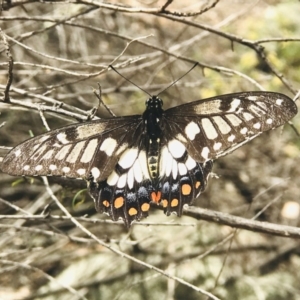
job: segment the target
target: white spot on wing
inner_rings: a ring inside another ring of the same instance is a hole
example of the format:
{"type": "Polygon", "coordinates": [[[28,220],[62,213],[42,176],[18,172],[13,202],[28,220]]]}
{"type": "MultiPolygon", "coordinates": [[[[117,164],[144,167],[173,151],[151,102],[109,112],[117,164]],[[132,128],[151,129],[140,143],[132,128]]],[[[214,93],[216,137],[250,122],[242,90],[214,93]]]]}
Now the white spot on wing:
{"type": "Polygon", "coordinates": [[[220,149],[222,147],[222,143],[218,142],[213,145],[213,149],[216,151],[220,149]]]}
{"type": "Polygon", "coordinates": [[[62,170],[65,174],[66,173],[70,172],[70,168],[68,167],[63,167],[62,170]]]}
{"type": "Polygon", "coordinates": [[[233,114],[228,114],[230,115],[226,115],[226,117],[233,126],[239,126],[242,122],[237,116],[233,114]]]}
{"type": "Polygon", "coordinates": [[[196,135],[199,133],[200,133],[200,129],[198,125],[194,122],[193,121],[189,123],[185,128],[185,132],[187,136],[190,140],[194,140],[196,135]]]}
{"type": "Polygon", "coordinates": [[[148,170],[147,163],[146,152],[144,151],[140,151],[138,158],[139,163],[140,167],[141,170],[145,178],[148,179],[150,178],[148,170]]]}
{"type": "Polygon", "coordinates": [[[14,152],[14,153],[17,158],[21,153],[21,150],[19,149],[14,152]]]}
{"type": "Polygon", "coordinates": [[[118,163],[123,169],[127,169],[131,167],[135,161],[138,155],[138,149],[136,148],[132,148],[125,150],[125,151],[121,156],[119,159],[118,163]]]}
{"type": "Polygon", "coordinates": [[[121,154],[122,152],[123,154],[123,152],[128,146],[128,144],[127,143],[123,143],[120,147],[119,146],[116,152],[116,154],[117,156],[121,154]]]}
{"type": "Polygon", "coordinates": [[[204,102],[199,104],[194,107],[194,111],[198,114],[202,115],[209,114],[207,115],[216,114],[223,112],[224,111],[220,110],[220,105],[221,107],[222,101],[220,100],[209,100],[211,101],[204,102]]]}
{"type": "Polygon", "coordinates": [[[243,127],[240,131],[241,134],[246,134],[248,130],[248,128],[247,127],[243,127]]]}
{"type": "Polygon", "coordinates": [[[111,186],[112,186],[116,185],[117,181],[118,183],[119,177],[115,171],[113,171],[109,176],[107,179],[107,184],[111,186]]]}
{"type": "Polygon", "coordinates": [[[255,96],[251,95],[253,96],[248,96],[247,99],[252,101],[256,101],[257,100],[257,96],[255,96]]]}
{"type": "Polygon", "coordinates": [[[177,140],[171,140],[168,144],[168,148],[170,153],[171,153],[174,158],[181,158],[184,154],[186,150],[185,146],[180,142],[177,140]]]}
{"type": "Polygon", "coordinates": [[[235,112],[240,105],[241,101],[240,99],[235,98],[230,104],[230,109],[226,112],[235,112]]]}
{"type": "Polygon", "coordinates": [[[96,180],[100,175],[100,171],[97,167],[93,167],[91,170],[91,174],[92,174],[94,180],[96,180]]]}
{"type": "Polygon", "coordinates": [[[101,145],[100,150],[106,153],[107,156],[111,156],[113,153],[117,145],[117,141],[115,139],[108,137],[110,138],[105,139],[101,145]]]}
{"type": "Polygon", "coordinates": [[[77,172],[79,175],[84,175],[86,173],[86,169],[80,168],[82,169],[78,169],[77,172]]]}
{"type": "Polygon", "coordinates": [[[169,157],[167,159],[168,163],[166,165],[165,174],[166,176],[170,176],[172,169],[172,165],[174,160],[169,152],[168,151],[169,157]]]}
{"type": "Polygon", "coordinates": [[[203,147],[201,154],[201,155],[204,159],[208,159],[209,152],[210,152],[208,147],[203,147]]]}
{"type": "Polygon", "coordinates": [[[28,165],[26,165],[22,168],[26,171],[30,169],[30,166],[28,165]]]}
{"type": "Polygon", "coordinates": [[[194,159],[192,159],[189,155],[188,158],[185,163],[186,166],[188,170],[191,170],[195,168],[196,167],[196,163],[194,159]]]}
{"type": "Polygon", "coordinates": [[[56,165],[52,164],[50,165],[49,166],[49,170],[53,171],[57,169],[56,165]]]}
{"type": "Polygon", "coordinates": [[[117,186],[119,188],[124,188],[126,184],[127,175],[126,173],[122,175],[121,175],[118,181],[117,186]]]}
{"type": "Polygon", "coordinates": [[[159,174],[162,176],[166,174],[167,165],[170,164],[172,164],[173,159],[171,154],[169,152],[167,147],[165,146],[164,146],[161,151],[160,159],[159,174]]]}
{"type": "Polygon", "coordinates": [[[41,165],[37,165],[35,168],[36,171],[39,171],[43,169],[43,166],[41,165]]]}
{"type": "Polygon", "coordinates": [[[180,175],[182,176],[187,174],[187,166],[186,168],[185,164],[181,163],[178,163],[178,170],[180,175]]]}
{"type": "Polygon", "coordinates": [[[135,179],[138,183],[142,182],[143,178],[143,175],[142,170],[140,166],[139,160],[137,159],[134,164],[132,168],[133,168],[134,177],[135,179]]]}
{"type": "Polygon", "coordinates": [[[270,118],[266,120],[267,125],[268,124],[272,124],[273,122],[274,121],[270,118]]]}
{"type": "Polygon", "coordinates": [[[63,147],[62,147],[57,154],[56,153],[55,159],[60,160],[62,160],[67,156],[72,145],[68,145],[63,147]]]}
{"type": "Polygon", "coordinates": [[[282,106],[283,100],[284,99],[277,99],[276,102],[276,104],[280,106],[281,104],[282,106]]]}
{"type": "Polygon", "coordinates": [[[62,144],[67,144],[71,142],[67,139],[67,138],[65,133],[63,132],[59,133],[56,137],[62,144]]]}
{"type": "Polygon", "coordinates": [[[261,127],[261,123],[259,122],[256,123],[252,126],[256,129],[260,129],[261,127]]]}
{"type": "Polygon", "coordinates": [[[172,169],[172,173],[174,181],[177,177],[178,173],[178,171],[177,162],[174,160],[173,159],[172,169]]]}
{"type": "Polygon", "coordinates": [[[131,189],[132,189],[134,185],[134,175],[133,168],[129,169],[129,170],[127,174],[127,184],[130,190],[131,189]]]}
{"type": "Polygon", "coordinates": [[[245,112],[244,111],[243,116],[246,121],[249,121],[253,119],[255,117],[253,115],[247,112],[245,112]]]}
{"type": "Polygon", "coordinates": [[[216,138],[218,135],[218,134],[214,126],[211,121],[207,118],[203,118],[201,122],[202,122],[203,129],[207,137],[207,138],[212,140],[216,138]]]}
{"type": "Polygon", "coordinates": [[[225,120],[224,122],[224,119],[219,116],[215,116],[213,117],[212,117],[214,121],[218,127],[221,133],[224,134],[228,134],[231,130],[231,128],[225,120]]]}
{"type": "Polygon", "coordinates": [[[79,156],[85,144],[85,141],[80,141],[82,142],[77,143],[71,151],[66,160],[66,161],[71,163],[75,163],[79,156]]]}
{"type": "Polygon", "coordinates": [[[54,150],[55,149],[52,149],[46,152],[46,154],[41,158],[44,159],[50,159],[52,157],[54,150]]]}
{"type": "Polygon", "coordinates": [[[104,124],[100,123],[94,123],[96,122],[88,124],[87,124],[77,127],[76,131],[77,137],[75,138],[80,139],[85,139],[97,134],[101,133],[104,130],[105,126],[104,124]]]}
{"type": "Polygon", "coordinates": [[[85,149],[81,157],[80,162],[87,163],[91,161],[93,157],[98,146],[98,139],[93,139],[89,141],[89,142],[85,148],[85,149]]]}
{"type": "Polygon", "coordinates": [[[235,138],[235,135],[230,135],[228,138],[229,143],[230,142],[233,142],[235,138]]]}

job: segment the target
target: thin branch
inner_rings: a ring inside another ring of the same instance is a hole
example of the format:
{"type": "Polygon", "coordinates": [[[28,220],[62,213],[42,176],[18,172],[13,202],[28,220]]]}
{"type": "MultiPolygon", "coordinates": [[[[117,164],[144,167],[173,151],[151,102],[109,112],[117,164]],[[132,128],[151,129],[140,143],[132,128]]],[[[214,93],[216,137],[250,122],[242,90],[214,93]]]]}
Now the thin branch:
{"type": "Polygon", "coordinates": [[[7,41],[7,37],[3,32],[1,28],[0,29],[0,35],[2,39],[6,50],[6,54],[8,58],[8,77],[7,82],[4,93],[4,97],[3,102],[10,102],[10,97],[9,92],[10,94],[10,89],[13,79],[13,72],[14,60],[12,55],[11,52],[9,44],[7,41]]]}
{"type": "Polygon", "coordinates": [[[184,209],[184,214],[192,217],[198,220],[204,220],[230,226],[231,227],[243,229],[262,233],[267,234],[275,235],[283,237],[292,238],[300,238],[300,228],[290,226],[274,224],[275,223],[262,222],[231,215],[210,210],[194,207],[192,208],[188,207],[184,209]]]}

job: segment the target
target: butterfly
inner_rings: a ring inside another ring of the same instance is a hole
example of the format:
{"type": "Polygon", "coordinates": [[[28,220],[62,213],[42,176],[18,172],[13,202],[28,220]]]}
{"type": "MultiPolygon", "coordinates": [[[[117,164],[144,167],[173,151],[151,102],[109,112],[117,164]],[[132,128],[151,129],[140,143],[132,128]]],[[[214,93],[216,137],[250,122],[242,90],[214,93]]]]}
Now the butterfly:
{"type": "Polygon", "coordinates": [[[32,138],[18,145],[7,154],[2,163],[2,171],[12,175],[35,176],[62,176],[85,179],[97,210],[106,213],[115,221],[121,218],[129,228],[133,221],[147,217],[151,203],[162,204],[166,216],[175,213],[181,217],[184,204],[191,205],[205,188],[214,160],[231,152],[264,132],[282,125],[296,115],[297,108],[293,100],[281,93],[259,92],[243,92],[223,95],[184,104],[163,111],[163,101],[157,96],[151,96],[146,102],[146,109],[142,115],[123,116],[104,119],[66,126],[32,138]]]}

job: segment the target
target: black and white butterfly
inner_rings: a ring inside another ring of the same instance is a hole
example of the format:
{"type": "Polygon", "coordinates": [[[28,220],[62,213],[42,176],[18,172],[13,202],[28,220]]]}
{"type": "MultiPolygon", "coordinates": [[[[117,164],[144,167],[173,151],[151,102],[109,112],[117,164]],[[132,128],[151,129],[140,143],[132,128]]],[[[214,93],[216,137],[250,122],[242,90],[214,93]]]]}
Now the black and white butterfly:
{"type": "Polygon", "coordinates": [[[212,160],[228,154],[265,131],[273,129],[287,122],[297,113],[297,108],[293,100],[283,94],[268,92],[244,92],[214,97],[185,104],[164,110],[162,100],[155,95],[146,100],[146,109],[143,115],[136,115],[104,119],[63,127],[25,141],[9,152],[2,162],[2,171],[12,175],[44,176],[66,176],[72,178],[82,178],[88,181],[89,190],[98,211],[108,213],[113,220],[123,219],[128,226],[135,220],[148,216],[150,202],[161,203],[167,216],[174,212],[181,216],[184,204],[190,204],[205,189],[213,164],[212,160]]]}

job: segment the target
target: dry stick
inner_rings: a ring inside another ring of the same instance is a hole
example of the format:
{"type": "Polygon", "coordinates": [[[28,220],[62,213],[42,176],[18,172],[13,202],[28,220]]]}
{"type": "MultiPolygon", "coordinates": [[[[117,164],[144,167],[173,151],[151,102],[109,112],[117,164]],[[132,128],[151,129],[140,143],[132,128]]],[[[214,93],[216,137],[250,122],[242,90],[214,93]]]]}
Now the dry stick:
{"type": "Polygon", "coordinates": [[[187,286],[200,293],[207,296],[212,299],[217,300],[221,300],[209,292],[208,292],[200,288],[195,286],[184,280],[176,276],[172,276],[161,269],[149,264],[142,261],[123,252],[117,249],[102,241],[96,236],[83,226],[74,218],[72,216],[64,206],[60,202],[53,193],[49,185],[46,177],[42,177],[46,188],[50,196],[55,202],[60,209],[65,213],[75,225],[90,237],[96,241],[101,245],[106,248],[118,255],[129,260],[134,262],[147,268],[155,271],[161,274],[182,284],[187,286]]]}
{"type": "Polygon", "coordinates": [[[112,117],[116,117],[116,115],[114,113],[104,101],[103,102],[101,95],[102,97],[102,89],[100,84],[98,82],[98,92],[95,90],[93,91],[95,95],[98,99],[98,109],[101,104],[103,105],[103,106],[112,117]]]}
{"type": "Polygon", "coordinates": [[[171,14],[172,15],[184,17],[188,17],[197,16],[202,14],[215,7],[220,0],[216,0],[214,1],[209,5],[208,5],[199,11],[193,12],[184,13],[180,12],[166,10],[166,8],[174,1],[172,0],[167,0],[167,2],[160,8],[161,13],[171,14]]]}
{"type": "Polygon", "coordinates": [[[140,40],[148,38],[153,36],[153,34],[151,34],[149,35],[140,37],[133,39],[132,38],[129,42],[128,41],[126,45],[119,55],[114,58],[108,65],[107,69],[109,69],[110,66],[114,64],[118,59],[119,61],[119,58],[123,56],[125,52],[129,47],[131,44],[140,40]]]}
{"type": "Polygon", "coordinates": [[[194,208],[184,208],[184,214],[192,217],[199,220],[204,220],[230,226],[232,227],[244,229],[262,233],[274,235],[291,238],[295,238],[300,239],[300,228],[289,226],[274,224],[275,223],[263,222],[257,221],[235,216],[229,215],[231,214],[221,213],[205,209],[193,207],[194,208]]]}
{"type": "Polygon", "coordinates": [[[10,102],[10,98],[9,94],[11,85],[13,80],[13,69],[14,61],[11,52],[9,44],[7,41],[6,37],[7,37],[3,32],[1,28],[0,29],[0,34],[2,38],[6,51],[9,61],[8,64],[8,77],[6,87],[5,86],[4,98],[3,102],[10,102]]]}
{"type": "Polygon", "coordinates": [[[259,44],[273,42],[300,42],[300,38],[283,38],[279,37],[281,38],[272,38],[260,39],[255,41],[255,44],[259,44]]]}

